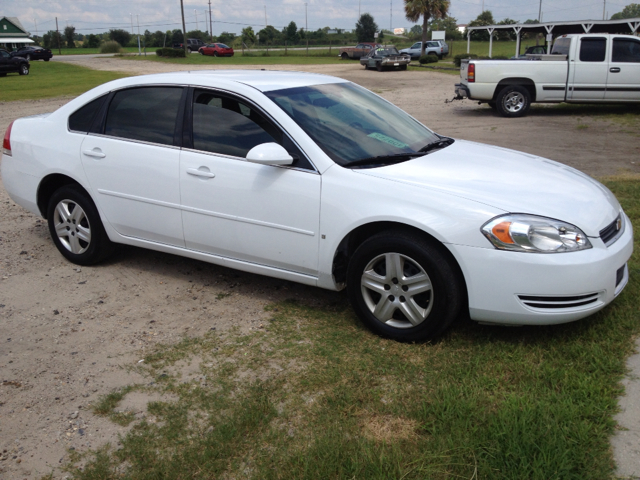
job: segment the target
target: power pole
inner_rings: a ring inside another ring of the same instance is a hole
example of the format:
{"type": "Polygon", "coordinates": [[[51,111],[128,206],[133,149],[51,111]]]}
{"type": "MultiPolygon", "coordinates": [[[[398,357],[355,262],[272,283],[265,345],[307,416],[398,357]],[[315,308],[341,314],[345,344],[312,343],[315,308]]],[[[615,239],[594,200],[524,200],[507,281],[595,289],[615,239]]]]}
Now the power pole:
{"type": "Polygon", "coordinates": [[[213,38],[212,25],[211,8],[211,0],[209,0],[208,5],[209,3],[209,7],[210,27],[210,31],[211,43],[213,43],[213,38]]]}
{"type": "Polygon", "coordinates": [[[139,20],[139,16],[140,15],[136,14],[137,24],[138,33],[137,37],[138,39],[139,57],[141,54],[140,35],[139,20]]]}
{"type": "Polygon", "coordinates": [[[360,19],[361,15],[361,0],[359,0],[359,6],[358,15],[358,19],[360,19]]]}
{"type": "Polygon", "coordinates": [[[539,12],[538,21],[540,24],[541,20],[541,8],[542,0],[540,0],[539,7],[539,12]]]}
{"type": "Polygon", "coordinates": [[[305,27],[306,47],[306,53],[308,57],[309,42],[308,37],[308,32],[307,13],[307,4],[305,1],[305,27]]]}
{"type": "Polygon", "coordinates": [[[605,17],[606,4],[606,0],[604,0],[603,13],[603,20],[607,19],[605,17]]]}
{"type": "Polygon", "coordinates": [[[131,34],[134,35],[134,32],[132,20],[132,13],[130,13],[131,29],[131,34]]]}
{"type": "Polygon", "coordinates": [[[264,5],[265,21],[265,29],[268,25],[266,24],[268,23],[267,20],[267,14],[266,5],[264,5]]]}
{"type": "Polygon", "coordinates": [[[197,11],[195,8],[194,11],[196,22],[196,30],[199,30],[198,23],[197,11]]]}
{"type": "Polygon", "coordinates": [[[60,56],[61,54],[60,35],[60,33],[59,35],[58,20],[56,16],[56,28],[58,44],[59,54],[60,56]]]}
{"type": "Polygon", "coordinates": [[[181,8],[182,25],[183,29],[183,45],[185,52],[185,57],[188,58],[188,49],[186,33],[184,10],[183,0],[180,0],[181,8]]]}
{"type": "Polygon", "coordinates": [[[392,22],[392,0],[390,0],[390,31],[393,31],[392,22]]]}
{"type": "Polygon", "coordinates": [[[36,37],[38,37],[37,22],[35,18],[34,19],[35,29],[36,33],[36,37]]]}

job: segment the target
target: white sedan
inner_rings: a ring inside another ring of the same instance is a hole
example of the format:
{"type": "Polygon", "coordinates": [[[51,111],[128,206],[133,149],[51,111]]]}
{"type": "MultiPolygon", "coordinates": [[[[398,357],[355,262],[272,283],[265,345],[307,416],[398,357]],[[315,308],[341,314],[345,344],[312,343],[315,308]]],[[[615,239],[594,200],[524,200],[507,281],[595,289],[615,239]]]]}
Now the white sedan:
{"type": "Polygon", "coordinates": [[[377,334],[402,341],[421,341],[441,333],[461,313],[483,323],[518,325],[556,324],[581,319],[603,308],[621,292],[628,280],[627,262],[632,252],[632,225],[609,189],[573,168],[535,156],[438,135],[390,103],[358,85],[334,77],[303,73],[251,71],[200,71],[133,77],[110,82],[86,93],[52,113],[19,119],[10,125],[3,141],[2,178],[12,200],[47,220],[54,244],[69,261],[86,266],[101,261],[121,242],[333,290],[347,289],[352,305],[363,322],[377,334]]]}

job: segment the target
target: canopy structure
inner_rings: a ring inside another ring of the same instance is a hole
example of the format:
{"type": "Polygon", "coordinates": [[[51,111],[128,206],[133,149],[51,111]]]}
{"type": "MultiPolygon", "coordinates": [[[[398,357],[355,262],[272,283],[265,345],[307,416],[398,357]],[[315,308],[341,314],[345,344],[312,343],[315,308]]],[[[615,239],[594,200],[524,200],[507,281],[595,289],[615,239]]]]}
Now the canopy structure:
{"type": "Polygon", "coordinates": [[[494,25],[471,27],[467,27],[467,54],[470,50],[470,42],[472,33],[479,30],[486,30],[490,34],[489,57],[492,57],[492,51],[493,33],[497,30],[512,30],[517,34],[516,49],[516,56],[519,55],[520,49],[521,33],[545,34],[547,41],[547,51],[550,51],[552,37],[568,34],[599,33],[636,34],[640,31],[640,18],[631,18],[629,19],[607,20],[591,20],[556,22],[545,22],[534,24],[520,24],[494,25]]]}
{"type": "Polygon", "coordinates": [[[35,43],[33,40],[25,37],[0,37],[0,44],[7,44],[22,43],[26,44],[35,43]]]}

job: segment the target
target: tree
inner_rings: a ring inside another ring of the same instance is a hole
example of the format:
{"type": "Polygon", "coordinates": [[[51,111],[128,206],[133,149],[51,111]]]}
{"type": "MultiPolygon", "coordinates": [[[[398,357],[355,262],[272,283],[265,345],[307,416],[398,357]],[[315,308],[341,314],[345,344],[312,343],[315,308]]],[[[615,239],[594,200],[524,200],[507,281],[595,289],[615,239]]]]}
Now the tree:
{"type": "Polygon", "coordinates": [[[421,38],[422,36],[422,28],[421,26],[416,24],[417,25],[413,25],[409,32],[409,38],[413,41],[414,41],[421,38]]]}
{"type": "Polygon", "coordinates": [[[126,46],[129,42],[131,38],[131,34],[127,31],[122,29],[110,29],[109,32],[109,38],[117,42],[122,46],[126,46]]]}
{"type": "MultiPolygon", "coordinates": [[[[497,40],[510,40],[515,41],[517,37],[516,33],[512,28],[507,30],[495,30],[494,34],[497,40]]],[[[499,25],[510,25],[517,24],[518,21],[508,18],[507,18],[497,23],[499,25]]]]}
{"type": "Polygon", "coordinates": [[[437,31],[445,31],[445,35],[447,39],[452,40],[458,40],[462,39],[462,35],[457,26],[457,19],[453,17],[448,16],[445,18],[439,18],[433,19],[430,23],[429,28],[430,32],[437,31]]]}
{"type": "Polygon", "coordinates": [[[51,49],[57,48],[63,46],[63,42],[62,35],[56,31],[51,30],[43,35],[43,47],[51,49]]]}
{"type": "Polygon", "coordinates": [[[256,39],[254,31],[252,27],[248,25],[248,27],[242,29],[241,37],[243,42],[247,45],[251,45],[255,43],[256,39]]]}
{"type": "Polygon", "coordinates": [[[258,32],[260,38],[260,42],[264,44],[273,44],[280,43],[279,41],[281,38],[281,33],[271,25],[269,25],[264,28],[258,32]]]}
{"type": "Polygon", "coordinates": [[[446,18],[450,4],[449,0],[405,0],[405,4],[404,6],[406,19],[417,24],[421,16],[423,20],[422,29],[422,42],[421,55],[425,55],[425,50],[427,38],[427,32],[430,18],[446,18]]]}
{"type": "Polygon", "coordinates": [[[378,30],[378,26],[375,22],[373,17],[368,13],[363,13],[360,18],[356,24],[356,36],[358,42],[373,42],[375,38],[375,34],[378,30]]]}
{"type": "Polygon", "coordinates": [[[88,34],[90,35],[85,36],[85,38],[82,45],[83,48],[98,48],[100,45],[100,39],[98,35],[92,34],[88,34]]]}
{"type": "Polygon", "coordinates": [[[615,14],[611,16],[612,20],[618,19],[635,18],[640,17],[640,4],[632,3],[625,7],[624,7],[622,11],[615,14]]]}
{"type": "Polygon", "coordinates": [[[233,43],[234,39],[236,38],[236,34],[234,33],[223,32],[217,37],[217,41],[221,43],[229,45],[233,43]]]}
{"type": "Polygon", "coordinates": [[[283,29],[283,33],[286,41],[290,44],[295,44],[299,42],[298,28],[295,22],[291,21],[288,26],[283,29]]]}
{"type": "MultiPolygon", "coordinates": [[[[467,27],[482,26],[493,25],[496,23],[491,12],[487,10],[481,13],[477,18],[469,23],[467,27]]],[[[489,41],[489,33],[485,30],[477,30],[473,32],[474,40],[483,41],[489,41]]],[[[468,36],[468,28],[465,32],[465,36],[468,36]]]]}
{"type": "Polygon", "coordinates": [[[64,30],[64,36],[66,43],[67,48],[75,48],[74,36],[75,34],[75,27],[68,25],[64,30]]]}
{"type": "Polygon", "coordinates": [[[193,30],[187,32],[187,38],[192,38],[199,39],[205,43],[209,43],[210,37],[208,33],[200,30],[193,30]]]}

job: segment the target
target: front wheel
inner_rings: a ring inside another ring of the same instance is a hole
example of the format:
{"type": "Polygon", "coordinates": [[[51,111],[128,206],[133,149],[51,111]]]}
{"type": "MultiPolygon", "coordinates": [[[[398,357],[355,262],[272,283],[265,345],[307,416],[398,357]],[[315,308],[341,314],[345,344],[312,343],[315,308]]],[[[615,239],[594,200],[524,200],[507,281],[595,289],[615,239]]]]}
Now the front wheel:
{"type": "Polygon", "coordinates": [[[352,306],[364,324],[376,334],[402,342],[418,342],[434,337],[449,327],[459,314],[464,300],[464,287],[457,267],[442,246],[437,245],[417,235],[406,233],[384,232],[368,239],[356,251],[350,260],[347,276],[347,289],[352,306]]]}
{"type": "Polygon", "coordinates": [[[29,66],[25,64],[24,64],[19,67],[19,75],[28,75],[29,73],[29,66]]]}
{"type": "Polygon", "coordinates": [[[348,60],[349,58],[348,54],[346,53],[342,53],[341,56],[342,60],[348,60]]]}
{"type": "Polygon", "coordinates": [[[517,85],[510,85],[503,88],[499,93],[496,100],[496,106],[497,110],[502,116],[512,118],[521,117],[527,114],[530,108],[531,98],[529,91],[524,87],[517,85]]]}
{"type": "Polygon", "coordinates": [[[47,218],[51,236],[60,253],[71,262],[81,265],[89,265],[97,263],[111,254],[114,248],[105,231],[96,207],[88,195],[81,188],[71,185],[63,186],[53,194],[49,202],[47,218]]]}
{"type": "Polygon", "coordinates": [[[406,65],[402,65],[398,68],[401,70],[407,70],[407,65],[405,64],[406,65]]]}
{"type": "Polygon", "coordinates": [[[44,61],[47,62],[51,59],[49,58],[45,58],[44,61]]]}
{"type": "Polygon", "coordinates": [[[382,62],[378,62],[377,61],[376,66],[378,72],[382,72],[383,71],[383,67],[381,63],[382,62]]]}

